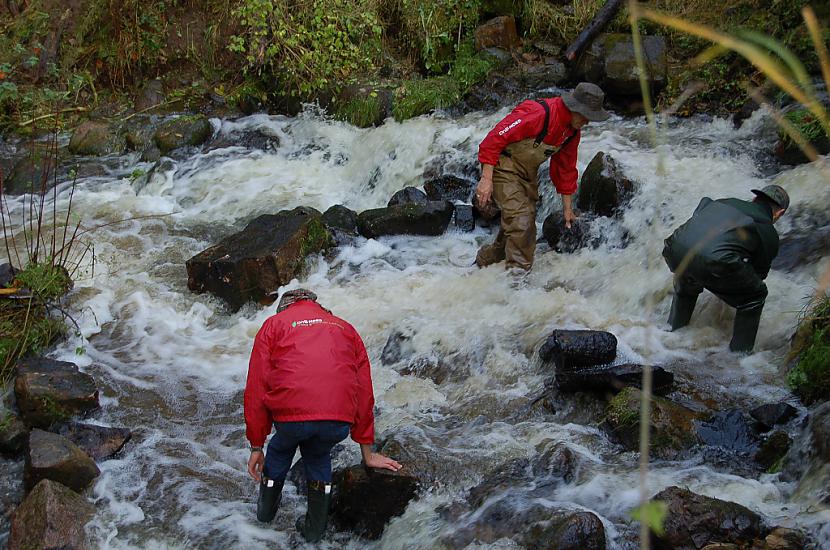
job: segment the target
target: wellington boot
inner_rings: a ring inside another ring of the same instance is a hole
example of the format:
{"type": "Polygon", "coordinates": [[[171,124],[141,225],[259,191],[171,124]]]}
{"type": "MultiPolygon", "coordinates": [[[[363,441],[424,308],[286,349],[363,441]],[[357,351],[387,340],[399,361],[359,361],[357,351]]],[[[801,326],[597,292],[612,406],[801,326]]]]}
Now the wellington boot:
{"type": "Polygon", "coordinates": [[[733,335],[729,346],[731,351],[736,352],[748,353],[752,351],[754,346],[761,316],[761,311],[755,311],[745,312],[737,311],[733,327],[733,335]]]}
{"type": "Polygon", "coordinates": [[[281,495],[284,481],[279,481],[267,478],[263,475],[260,483],[259,492],[259,496],[257,504],[257,517],[258,521],[267,523],[273,520],[279,507],[281,500],[281,495]]]}
{"type": "Polygon", "coordinates": [[[305,517],[297,520],[297,529],[303,536],[307,542],[315,543],[321,540],[326,529],[331,495],[331,484],[315,481],[308,482],[307,506],[307,511],[305,517]]]}
{"type": "Polygon", "coordinates": [[[668,321],[673,331],[688,325],[691,319],[695,306],[697,300],[697,296],[690,296],[674,294],[671,307],[670,315],[668,321]]]}

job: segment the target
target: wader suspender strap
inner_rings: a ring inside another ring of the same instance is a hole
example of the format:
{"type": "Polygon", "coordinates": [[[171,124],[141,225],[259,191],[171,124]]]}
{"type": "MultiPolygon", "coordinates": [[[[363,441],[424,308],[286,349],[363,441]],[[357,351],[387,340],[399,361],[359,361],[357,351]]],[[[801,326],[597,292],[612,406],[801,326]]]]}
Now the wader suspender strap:
{"type": "MultiPolygon", "coordinates": [[[[547,102],[541,99],[535,100],[542,106],[545,112],[544,125],[534,142],[534,147],[538,147],[542,142],[544,138],[547,134],[550,116],[550,108],[547,102]]],[[[567,137],[557,149],[556,152],[558,152],[565,148],[570,141],[577,135],[577,131],[575,130],[567,137]]]]}

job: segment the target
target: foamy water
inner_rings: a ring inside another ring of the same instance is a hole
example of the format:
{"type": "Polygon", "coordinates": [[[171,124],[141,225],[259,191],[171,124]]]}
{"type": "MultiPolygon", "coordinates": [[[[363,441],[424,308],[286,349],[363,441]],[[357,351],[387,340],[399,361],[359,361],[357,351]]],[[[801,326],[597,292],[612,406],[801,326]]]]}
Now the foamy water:
{"type": "MultiPolygon", "coordinates": [[[[723,120],[671,122],[664,130],[664,145],[653,148],[644,121],[615,119],[586,128],[579,153],[580,172],[599,150],[610,154],[640,187],[620,220],[599,222],[593,228],[608,240],[598,248],[563,256],[539,245],[536,264],[525,285],[514,285],[499,265],[480,270],[469,268],[478,247],[493,238],[485,228],[466,234],[451,228],[444,236],[364,239],[308,262],[306,273],[287,287],[312,287],[323,305],[350,321],[364,337],[373,365],[378,435],[408,432],[447,464],[442,485],[427,492],[389,525],[381,540],[370,543],[339,533],[327,546],[350,548],[438,548],[440,539],[458,528],[437,512],[505,460],[536,455],[548,440],[565,442],[584,460],[584,473],[556,491],[556,506],[594,511],[604,522],[611,549],[632,547],[630,511],[638,502],[637,456],[615,446],[597,427],[578,423],[581,413],[575,404],[551,415],[530,404],[544,389],[544,376],[532,356],[553,328],[591,328],[613,331],[627,360],[666,366],[703,387],[726,408],[789,399],[780,370],[799,311],[829,262],[825,260],[789,273],[773,271],[767,281],[770,291],[754,355],[742,358],[727,351],[733,311],[705,293],[690,327],[672,334],[665,330],[672,279],[660,255],[663,239],[692,212],[702,196],[751,198],[750,189],[770,183],[784,184],[792,198],[792,210],[830,207],[830,187],[810,165],[771,175],[760,166],[774,136],[768,118],[757,112],[739,131],[723,120]],[[393,330],[410,332],[414,354],[436,358],[451,355],[463,374],[458,382],[441,383],[403,375],[378,359],[393,330]]],[[[257,130],[280,140],[276,150],[219,149],[176,162],[149,177],[130,178],[134,170],[152,168],[128,156],[118,161],[107,175],[78,181],[72,211],[89,227],[134,218],[86,234],[95,249],[95,268],[83,270],[71,299],[71,311],[81,330],[58,348],[55,357],[77,363],[100,382],[104,408],[95,420],[132,429],[135,436],[118,458],[100,463],[102,474],[91,492],[99,512],[88,530],[97,548],[229,548],[288,547],[299,544],[292,524],[306,505],[290,483],[275,525],[261,526],[254,518],[256,486],[244,470],[248,454],[242,415],[242,393],[253,337],[273,309],[250,305],[231,315],[217,298],[188,292],[184,262],[257,215],[303,205],[323,210],[338,203],[358,211],[383,205],[398,188],[422,185],[424,169],[445,166],[452,172],[475,161],[478,142],[507,111],[488,115],[474,114],[456,119],[434,116],[363,130],[309,112],[296,118],[257,115],[234,121],[213,120],[217,132],[233,135],[257,130]]],[[[648,480],[651,494],[676,483],[702,494],[739,502],[781,524],[804,527],[830,546],[827,511],[789,497],[794,488],[771,474],[748,480],[692,462],[655,463],[648,480]]],[[[334,464],[343,467],[359,460],[357,444],[347,443],[334,464]]],[[[545,179],[543,214],[562,206],[545,179]]],[[[65,208],[70,186],[62,185],[58,205],[65,208]]],[[[786,216],[778,229],[789,228],[786,216]]]]}

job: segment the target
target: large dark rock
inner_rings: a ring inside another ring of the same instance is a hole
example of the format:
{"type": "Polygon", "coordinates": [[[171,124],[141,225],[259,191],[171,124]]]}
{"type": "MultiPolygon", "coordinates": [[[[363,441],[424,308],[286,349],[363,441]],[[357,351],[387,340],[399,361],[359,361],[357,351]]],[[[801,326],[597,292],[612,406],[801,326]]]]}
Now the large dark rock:
{"type": "Polygon", "coordinates": [[[546,445],[542,452],[531,460],[531,468],[533,476],[538,480],[548,481],[552,478],[556,479],[560,479],[566,483],[571,483],[577,479],[577,476],[582,463],[582,458],[565,443],[555,441],[546,445]]]}
{"type": "Polygon", "coordinates": [[[0,416],[0,453],[12,455],[16,455],[23,451],[28,435],[28,428],[21,420],[12,414],[6,413],[6,416],[0,416]]]}
{"type": "Polygon", "coordinates": [[[467,502],[473,510],[480,507],[488,500],[497,494],[502,493],[525,480],[529,480],[532,472],[530,462],[527,458],[518,458],[509,461],[501,465],[484,477],[483,481],[470,489],[467,496],[467,502]]]}
{"type": "Polygon", "coordinates": [[[494,47],[509,51],[520,46],[521,42],[518,36],[516,25],[514,17],[505,15],[494,18],[479,26],[475,31],[475,48],[479,51],[488,48],[494,47]]]}
{"type": "Polygon", "coordinates": [[[769,403],[758,406],[750,411],[752,418],[757,421],[764,430],[769,430],[777,425],[785,423],[796,416],[798,411],[795,407],[785,402],[769,403]]]}
{"type": "Polygon", "coordinates": [[[616,356],[617,340],[613,334],[604,331],[584,330],[561,330],[557,329],[552,332],[541,347],[539,353],[540,358],[545,362],[554,362],[557,372],[578,367],[593,366],[612,362],[616,356]]]}
{"type": "Polygon", "coordinates": [[[406,466],[405,472],[417,479],[422,490],[435,485],[453,485],[465,479],[465,470],[466,462],[464,458],[451,453],[435,444],[436,434],[430,434],[425,429],[415,426],[402,426],[390,434],[383,434],[378,448],[380,453],[394,458],[406,466]]]}
{"type": "MultiPolygon", "coordinates": [[[[575,75],[579,80],[585,80],[599,84],[610,98],[639,96],[641,92],[638,69],[633,46],[633,40],[630,34],[622,33],[618,34],[604,34],[595,39],[582,55],[576,68],[575,75]]],[[[643,36],[642,41],[648,84],[653,94],[658,92],[668,83],[667,74],[668,66],[665,39],[659,36],[643,36]]]]}
{"type": "MultiPolygon", "coordinates": [[[[556,371],[555,384],[562,391],[570,392],[585,391],[618,393],[626,387],[641,388],[643,365],[629,363],[627,364],[602,366],[580,367],[556,371]]],[[[652,366],[653,381],[652,390],[654,394],[665,395],[670,392],[674,381],[674,375],[663,368],[658,366],[652,366]]]]}
{"type": "Polygon", "coordinates": [[[790,229],[781,236],[778,254],[773,261],[772,268],[789,272],[820,261],[830,254],[830,214],[824,211],[811,208],[802,208],[786,214],[786,220],[790,225],[790,229]]]}
{"type": "MultiPolygon", "coordinates": [[[[649,421],[650,437],[650,451],[654,457],[669,459],[676,457],[679,452],[698,444],[700,440],[695,429],[695,421],[703,417],[702,413],[694,411],[662,397],[652,396],[649,421]]],[[[626,388],[613,398],[608,407],[606,414],[606,423],[611,435],[628,450],[634,451],[639,450],[641,391],[634,388],[626,388]]]]}
{"type": "Polygon", "coordinates": [[[812,438],[812,443],[814,451],[817,457],[825,463],[830,463],[830,400],[818,407],[812,412],[808,425],[808,431],[812,438]]]}
{"type": "Polygon", "coordinates": [[[421,190],[414,187],[408,186],[394,193],[387,204],[388,207],[406,204],[426,204],[429,200],[426,194],[421,190]]]}
{"type": "Polygon", "coordinates": [[[553,516],[548,520],[534,524],[520,539],[521,543],[530,550],[546,550],[550,549],[565,550],[606,550],[606,538],[603,523],[596,514],[585,511],[576,512],[563,512],[553,516]]]}
{"type": "Polygon", "coordinates": [[[697,434],[703,444],[741,453],[754,453],[759,449],[760,441],[745,415],[740,410],[732,409],[715,413],[711,417],[697,423],[697,434]]]}
{"type": "Polygon", "coordinates": [[[442,234],[447,229],[454,211],[453,203],[447,201],[431,201],[425,204],[406,204],[383,208],[367,210],[358,215],[358,224],[361,235],[368,238],[376,238],[387,235],[397,235],[404,234],[437,236],[442,234]]]}
{"type": "Polygon", "coordinates": [[[667,506],[667,514],[664,524],[664,533],[660,535],[652,533],[656,550],[698,550],[710,543],[730,543],[749,548],[752,541],[765,535],[767,528],[759,515],[739,504],[699,495],[688,490],[677,487],[669,487],[654,496],[652,500],[664,502],[667,506]]]}
{"type": "Polygon", "coordinates": [[[454,222],[456,227],[460,230],[466,232],[473,231],[475,228],[475,219],[472,205],[466,204],[455,204],[455,211],[454,222]]]}
{"type": "Polygon", "coordinates": [[[124,151],[126,143],[117,130],[107,123],[95,121],[88,121],[83,123],[74,131],[69,143],[68,148],[73,154],[82,155],[101,156],[114,153],[118,154],[124,151]]]}
{"type": "Polygon", "coordinates": [[[8,177],[3,180],[3,192],[10,196],[20,195],[32,192],[36,193],[53,188],[55,181],[54,175],[58,167],[58,159],[44,147],[35,147],[28,155],[15,162],[8,177]]]}
{"type": "MultiPolygon", "coordinates": [[[[811,162],[801,149],[795,142],[788,138],[781,138],[776,143],[773,150],[774,155],[782,164],[791,165],[797,165],[811,162]]],[[[811,145],[815,148],[818,155],[825,155],[830,153],[830,138],[822,136],[810,141],[811,145]]]]}
{"type": "Polygon", "coordinates": [[[99,408],[99,393],[93,377],[79,371],[77,366],[72,363],[43,358],[29,358],[18,364],[14,387],[17,403],[22,418],[28,425],[42,428],[46,428],[55,423],[64,421],[75,415],[84,414],[99,408]]]}
{"type": "Polygon", "coordinates": [[[71,422],[59,427],[58,433],[75,444],[92,458],[97,461],[112,457],[120,451],[132,436],[131,430],[124,428],[115,428],[75,422],[71,422]]]}
{"type": "Polygon", "coordinates": [[[9,550],[85,550],[87,546],[84,526],[94,515],[96,508],[83,497],[59,483],[51,480],[42,480],[33,489],[15,511],[12,517],[9,539],[9,550]]]}
{"type": "Polygon", "coordinates": [[[443,175],[439,177],[428,181],[424,185],[424,190],[429,200],[436,201],[445,200],[467,202],[471,199],[476,182],[450,175],[443,175]]]}
{"type": "Polygon", "coordinates": [[[562,211],[557,209],[546,218],[543,223],[542,233],[543,237],[550,247],[556,251],[562,253],[572,253],[579,249],[591,246],[589,228],[590,216],[586,215],[581,216],[572,224],[570,229],[566,228],[564,222],[564,215],[562,211]]]}
{"type": "Polygon", "coordinates": [[[295,278],[303,266],[306,257],[332,246],[332,237],[321,220],[321,214],[312,208],[298,207],[293,210],[285,210],[273,215],[263,215],[253,220],[240,232],[232,235],[186,261],[189,289],[196,292],[209,292],[225,300],[234,312],[248,301],[271,303],[275,297],[271,294],[295,278]]]}
{"type": "Polygon", "coordinates": [[[776,527],[764,538],[763,545],[763,550],[803,550],[808,547],[808,537],[803,533],[794,529],[781,527],[776,527]]]}
{"type": "Polygon", "coordinates": [[[394,329],[390,332],[381,354],[381,363],[384,365],[391,365],[411,357],[415,354],[415,350],[411,340],[414,334],[411,330],[394,329]]]}
{"type": "Polygon", "coordinates": [[[204,115],[195,115],[191,116],[183,116],[166,122],[160,125],[154,134],[153,139],[160,152],[165,155],[176,149],[187,146],[197,146],[206,142],[212,134],[213,130],[211,124],[204,115]]]}
{"type": "Polygon", "coordinates": [[[335,473],[334,478],[335,488],[332,500],[332,519],[337,529],[350,531],[370,539],[379,539],[389,519],[403,514],[410,501],[415,498],[418,487],[418,480],[407,472],[407,467],[397,473],[388,470],[368,469],[362,465],[356,465],[335,473]]]}
{"type": "Polygon", "coordinates": [[[358,236],[357,219],[358,214],[354,211],[342,205],[333,205],[324,212],[321,218],[322,223],[326,226],[332,235],[335,243],[339,246],[352,243],[354,238],[358,236]]]}
{"type": "Polygon", "coordinates": [[[629,201],[634,191],[634,184],[624,175],[614,159],[609,155],[599,151],[593,158],[583,173],[579,187],[577,205],[580,210],[592,212],[604,216],[612,216],[629,201]]]}
{"type": "Polygon", "coordinates": [[[16,275],[17,271],[11,264],[7,263],[2,263],[0,266],[0,288],[10,286],[14,279],[16,275]]]}
{"type": "Polygon", "coordinates": [[[32,489],[41,479],[49,479],[60,483],[79,493],[87,488],[100,473],[98,468],[92,458],[72,442],[60,435],[35,429],[30,434],[28,448],[25,459],[24,482],[27,489],[32,489]]]}
{"type": "Polygon", "coordinates": [[[792,445],[792,441],[790,437],[786,432],[780,431],[776,431],[763,441],[753,458],[760,466],[766,470],[776,470],[781,463],[792,445]]]}

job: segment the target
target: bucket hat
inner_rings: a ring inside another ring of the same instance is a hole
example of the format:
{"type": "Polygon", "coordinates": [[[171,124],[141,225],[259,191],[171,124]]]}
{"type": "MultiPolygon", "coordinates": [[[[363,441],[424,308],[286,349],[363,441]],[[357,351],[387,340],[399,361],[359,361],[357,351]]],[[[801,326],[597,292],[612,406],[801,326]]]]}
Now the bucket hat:
{"type": "Polygon", "coordinates": [[[586,82],[580,82],[573,91],[562,94],[562,100],[570,111],[579,113],[584,116],[590,121],[603,121],[609,118],[610,114],[603,109],[604,93],[600,87],[594,84],[586,82]]]}
{"type": "Polygon", "coordinates": [[[790,200],[788,194],[781,186],[775,185],[768,185],[760,189],[752,189],[751,191],[757,196],[763,196],[785,210],[789,208],[790,200]]]}

